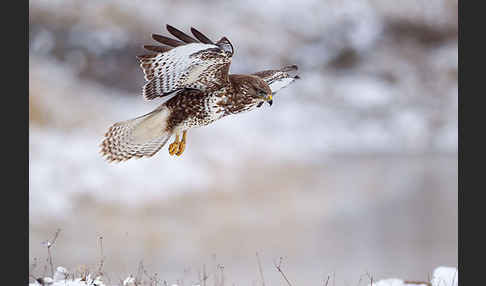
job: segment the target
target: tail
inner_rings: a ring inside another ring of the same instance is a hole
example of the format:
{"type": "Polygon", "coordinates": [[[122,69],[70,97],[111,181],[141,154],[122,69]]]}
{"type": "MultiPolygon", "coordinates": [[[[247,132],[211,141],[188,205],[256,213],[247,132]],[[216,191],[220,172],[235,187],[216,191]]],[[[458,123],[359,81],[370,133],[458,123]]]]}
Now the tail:
{"type": "Polygon", "coordinates": [[[134,157],[140,158],[143,157],[151,157],[156,153],[164,146],[171,136],[172,132],[167,130],[167,120],[170,114],[169,110],[164,104],[153,111],[145,115],[129,120],[116,123],[109,128],[102,143],[100,145],[101,148],[100,153],[109,161],[124,161],[134,157]]]}

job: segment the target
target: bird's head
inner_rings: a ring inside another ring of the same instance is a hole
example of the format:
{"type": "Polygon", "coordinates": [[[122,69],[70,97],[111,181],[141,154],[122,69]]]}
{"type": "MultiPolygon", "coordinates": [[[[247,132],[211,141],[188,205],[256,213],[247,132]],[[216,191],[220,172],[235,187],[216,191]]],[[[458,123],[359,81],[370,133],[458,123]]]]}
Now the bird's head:
{"type": "Polygon", "coordinates": [[[259,106],[265,102],[267,102],[270,106],[273,103],[272,92],[269,86],[265,81],[258,77],[253,75],[246,75],[238,76],[232,75],[232,80],[234,84],[237,88],[239,94],[250,100],[259,106]]]}

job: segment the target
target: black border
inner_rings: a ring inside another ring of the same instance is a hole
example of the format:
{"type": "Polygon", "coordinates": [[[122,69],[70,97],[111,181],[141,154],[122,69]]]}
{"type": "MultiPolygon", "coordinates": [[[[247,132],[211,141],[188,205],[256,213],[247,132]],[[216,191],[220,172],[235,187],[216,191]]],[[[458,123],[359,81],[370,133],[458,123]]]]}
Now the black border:
{"type": "Polygon", "coordinates": [[[3,247],[8,253],[4,261],[6,265],[4,269],[8,271],[3,275],[0,284],[5,285],[20,285],[19,281],[22,281],[23,285],[28,285],[29,281],[28,276],[28,258],[29,204],[29,110],[28,98],[29,78],[28,70],[29,6],[29,1],[13,1],[4,6],[1,23],[3,39],[2,44],[4,70],[1,83],[4,90],[1,101],[3,129],[2,134],[2,145],[3,155],[7,157],[7,161],[3,160],[4,171],[2,178],[7,180],[2,184],[2,194],[4,199],[2,203],[3,233],[2,237],[6,239],[3,247]]]}

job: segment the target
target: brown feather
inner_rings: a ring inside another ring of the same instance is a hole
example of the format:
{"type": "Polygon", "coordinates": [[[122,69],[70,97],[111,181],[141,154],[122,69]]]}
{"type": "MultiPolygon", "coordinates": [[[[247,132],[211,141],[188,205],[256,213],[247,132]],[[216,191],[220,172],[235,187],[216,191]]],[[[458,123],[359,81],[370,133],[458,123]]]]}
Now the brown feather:
{"type": "Polygon", "coordinates": [[[286,66],[281,69],[281,71],[287,72],[292,71],[296,71],[298,70],[298,66],[296,65],[289,65],[291,66],[286,66]]]}
{"type": "Polygon", "coordinates": [[[186,43],[195,43],[198,41],[183,32],[177,29],[172,26],[167,24],[166,27],[170,34],[171,34],[180,40],[186,43]]]}
{"type": "Polygon", "coordinates": [[[168,51],[172,49],[172,47],[162,46],[146,45],[142,46],[147,50],[156,52],[161,53],[167,52],[168,51]]]}
{"type": "Polygon", "coordinates": [[[197,30],[195,28],[191,27],[191,31],[192,33],[197,39],[203,43],[208,44],[214,44],[214,42],[212,41],[203,34],[197,30]]]}
{"type": "Polygon", "coordinates": [[[160,35],[156,34],[152,34],[152,38],[156,41],[163,44],[171,47],[175,47],[180,46],[185,44],[184,42],[173,39],[160,35]]]}
{"type": "Polygon", "coordinates": [[[157,56],[155,55],[157,54],[147,54],[143,55],[140,55],[136,56],[137,59],[141,61],[145,60],[149,60],[157,56]]]}

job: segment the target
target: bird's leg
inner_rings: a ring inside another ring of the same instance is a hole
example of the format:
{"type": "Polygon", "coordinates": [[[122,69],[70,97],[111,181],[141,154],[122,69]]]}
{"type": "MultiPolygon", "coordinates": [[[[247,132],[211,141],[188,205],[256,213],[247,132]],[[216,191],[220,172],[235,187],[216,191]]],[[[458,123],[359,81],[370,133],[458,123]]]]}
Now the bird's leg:
{"type": "Polygon", "coordinates": [[[169,153],[170,155],[174,155],[179,148],[180,143],[179,139],[179,135],[177,132],[174,142],[169,145],[169,153]]]}
{"type": "Polygon", "coordinates": [[[179,144],[177,153],[175,154],[178,156],[179,156],[184,152],[186,144],[186,135],[187,131],[183,131],[182,140],[179,144]]]}

